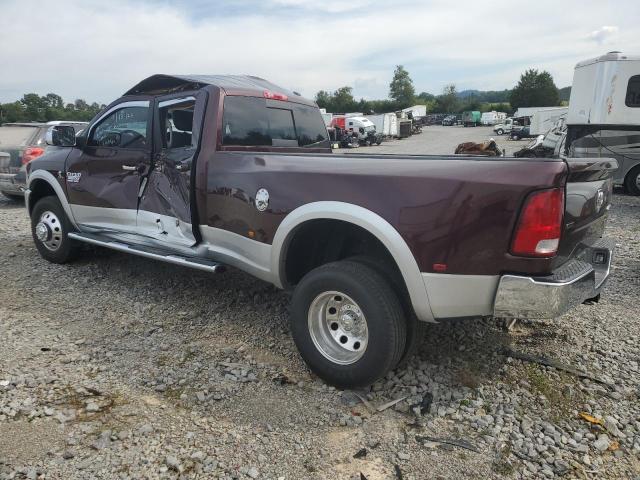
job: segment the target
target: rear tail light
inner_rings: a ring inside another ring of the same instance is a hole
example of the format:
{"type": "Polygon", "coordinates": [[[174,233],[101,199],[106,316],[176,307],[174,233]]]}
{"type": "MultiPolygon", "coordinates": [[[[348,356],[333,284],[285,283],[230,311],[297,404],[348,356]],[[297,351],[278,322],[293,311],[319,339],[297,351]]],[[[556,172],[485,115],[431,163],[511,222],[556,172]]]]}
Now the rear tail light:
{"type": "Polygon", "coordinates": [[[542,257],[553,257],[557,252],[561,234],[564,209],[564,189],[557,188],[532,193],[527,198],[520,215],[511,246],[511,253],[519,256],[542,257]]]}
{"type": "Polygon", "coordinates": [[[21,162],[24,166],[29,163],[36,158],[40,156],[44,153],[44,149],[39,147],[30,147],[25,149],[23,153],[21,162]]]}
{"type": "Polygon", "coordinates": [[[288,96],[284,94],[280,93],[273,92],[266,89],[263,93],[264,98],[274,100],[286,101],[288,100],[288,96]]]}

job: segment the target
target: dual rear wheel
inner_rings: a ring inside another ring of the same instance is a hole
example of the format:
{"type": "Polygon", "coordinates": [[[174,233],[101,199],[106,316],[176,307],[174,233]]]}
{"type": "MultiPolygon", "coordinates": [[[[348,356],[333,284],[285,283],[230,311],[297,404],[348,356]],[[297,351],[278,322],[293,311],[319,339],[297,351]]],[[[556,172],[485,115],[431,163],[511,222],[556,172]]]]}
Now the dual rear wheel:
{"type": "Polygon", "coordinates": [[[412,354],[422,330],[414,316],[407,316],[401,297],[382,273],[373,266],[357,260],[344,260],[323,265],[309,272],[296,287],[292,300],[291,319],[291,329],[294,341],[304,360],[314,373],[327,382],[341,388],[356,388],[370,385],[400,364],[406,357],[412,354]]]}

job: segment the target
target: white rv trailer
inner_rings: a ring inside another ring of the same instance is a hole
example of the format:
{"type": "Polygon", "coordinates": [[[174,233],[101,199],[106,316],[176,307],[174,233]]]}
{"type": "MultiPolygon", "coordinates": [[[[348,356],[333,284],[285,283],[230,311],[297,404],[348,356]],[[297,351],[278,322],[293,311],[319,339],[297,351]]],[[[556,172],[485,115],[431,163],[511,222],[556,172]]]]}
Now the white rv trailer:
{"type": "Polygon", "coordinates": [[[578,63],[575,68],[567,125],[585,125],[589,124],[606,125],[640,125],[640,56],[634,56],[624,55],[618,52],[611,52],[606,55],[578,63]]]}
{"type": "Polygon", "coordinates": [[[610,52],[605,55],[578,63],[575,68],[567,121],[567,132],[565,151],[569,156],[582,157],[591,156],[614,157],[620,166],[614,176],[614,182],[623,185],[631,194],[640,195],[640,56],[625,55],[619,52],[610,52]]]}
{"type": "Polygon", "coordinates": [[[493,111],[487,112],[482,113],[481,120],[482,125],[489,125],[487,126],[495,125],[502,122],[506,119],[506,113],[502,112],[493,111]]]}

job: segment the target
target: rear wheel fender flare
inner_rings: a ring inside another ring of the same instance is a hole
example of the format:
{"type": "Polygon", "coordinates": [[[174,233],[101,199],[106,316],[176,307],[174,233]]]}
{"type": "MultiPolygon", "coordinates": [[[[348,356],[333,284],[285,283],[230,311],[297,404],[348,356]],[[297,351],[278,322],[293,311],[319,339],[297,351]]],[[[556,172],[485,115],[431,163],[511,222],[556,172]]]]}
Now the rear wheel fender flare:
{"type": "Polygon", "coordinates": [[[272,282],[280,288],[284,288],[284,264],[286,257],[286,251],[296,229],[307,221],[320,219],[345,221],[366,229],[380,241],[390,253],[397,265],[402,275],[411,299],[413,308],[420,321],[435,322],[422,274],[413,254],[404,240],[397,230],[381,216],[363,207],[345,202],[333,201],[320,201],[306,204],[297,208],[288,214],[279,226],[275,234],[271,251],[271,271],[274,277],[272,282]]]}

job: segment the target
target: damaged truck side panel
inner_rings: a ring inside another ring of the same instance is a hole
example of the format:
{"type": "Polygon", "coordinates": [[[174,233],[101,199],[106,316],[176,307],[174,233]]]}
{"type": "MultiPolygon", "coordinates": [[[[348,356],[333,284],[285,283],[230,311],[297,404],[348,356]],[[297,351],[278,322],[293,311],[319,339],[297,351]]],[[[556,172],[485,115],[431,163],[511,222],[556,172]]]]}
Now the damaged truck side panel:
{"type": "MultiPolygon", "coordinates": [[[[522,314],[534,318],[550,318],[601,292],[611,258],[611,246],[601,240],[611,192],[610,174],[616,161],[581,159],[579,168],[558,159],[498,159],[458,156],[332,155],[324,121],[314,103],[257,77],[155,75],[138,84],[98,115],[72,145],[63,145],[31,164],[27,201],[36,247],[45,258],[55,262],[69,261],[79,241],[212,272],[229,264],[293,293],[291,332],[304,359],[318,375],[337,386],[369,385],[411,353],[419,338],[418,321],[431,322],[451,318],[522,314]],[[538,208],[546,203],[552,214],[538,208]],[[538,296],[558,301],[537,301],[538,296]]],[[[51,137],[66,138],[53,128],[51,137]]]]}

